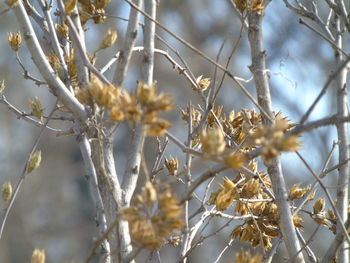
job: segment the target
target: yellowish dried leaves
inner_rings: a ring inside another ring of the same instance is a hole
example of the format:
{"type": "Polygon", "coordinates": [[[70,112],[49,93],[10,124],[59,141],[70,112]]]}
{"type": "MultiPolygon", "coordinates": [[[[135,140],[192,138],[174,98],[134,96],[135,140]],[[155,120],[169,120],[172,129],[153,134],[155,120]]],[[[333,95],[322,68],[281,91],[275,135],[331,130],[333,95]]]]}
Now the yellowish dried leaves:
{"type": "Polygon", "coordinates": [[[263,125],[259,125],[256,129],[251,132],[251,136],[255,144],[259,146],[263,147],[262,154],[262,158],[267,164],[271,164],[275,158],[279,155],[281,151],[292,152],[298,150],[301,144],[298,138],[300,137],[295,135],[291,136],[286,136],[283,134],[295,125],[290,123],[285,118],[281,118],[280,114],[277,114],[276,117],[275,122],[272,126],[268,127],[263,125]]]}
{"type": "Polygon", "coordinates": [[[8,35],[8,41],[10,46],[12,50],[17,52],[19,50],[22,40],[21,34],[18,32],[19,33],[14,33],[10,32],[8,35]]]}
{"type": "Polygon", "coordinates": [[[28,174],[40,167],[41,161],[41,151],[37,150],[39,151],[33,152],[35,153],[30,154],[27,165],[27,169],[26,173],[28,174]]]}
{"type": "Polygon", "coordinates": [[[117,39],[117,32],[115,30],[109,29],[108,30],[102,41],[100,45],[100,49],[105,49],[110,47],[115,44],[115,43],[117,39]]]}
{"type": "Polygon", "coordinates": [[[169,159],[165,158],[164,166],[166,167],[170,175],[174,176],[177,173],[179,165],[179,162],[177,158],[174,158],[170,156],[170,158],[169,159]]]}
{"type": "Polygon", "coordinates": [[[111,85],[106,84],[96,77],[92,77],[90,83],[81,88],[76,88],[76,96],[78,100],[82,103],[87,105],[91,105],[95,104],[102,108],[109,108],[113,106],[117,101],[120,94],[120,90],[111,85]]]}
{"type": "Polygon", "coordinates": [[[64,4],[65,7],[65,11],[66,15],[70,15],[74,10],[77,6],[78,2],[78,0],[67,0],[64,4]]]}
{"type": "Polygon", "coordinates": [[[182,214],[182,209],[177,199],[169,189],[165,189],[164,191],[158,191],[151,182],[147,182],[143,188],[141,194],[137,195],[135,198],[132,206],[123,210],[123,219],[128,221],[130,228],[130,232],[133,239],[150,250],[155,250],[160,248],[171,235],[174,231],[178,231],[185,225],[181,218],[182,214]],[[158,209],[154,209],[157,205],[158,209]]]}
{"type": "Polygon", "coordinates": [[[9,201],[11,199],[12,195],[12,186],[11,182],[8,181],[8,182],[3,183],[2,188],[2,199],[5,201],[9,201]]]}
{"type": "Polygon", "coordinates": [[[29,105],[31,110],[31,114],[41,121],[42,123],[43,121],[43,110],[44,112],[40,99],[39,101],[38,97],[35,97],[34,99],[30,101],[29,105]]]}
{"type": "Polygon", "coordinates": [[[7,5],[11,8],[15,8],[18,4],[18,0],[6,0],[7,5]]]}
{"type": "Polygon", "coordinates": [[[211,83],[211,79],[209,78],[203,78],[202,74],[201,76],[199,76],[196,80],[197,86],[193,86],[192,89],[196,91],[203,91],[207,90],[211,83]]]}
{"type": "Polygon", "coordinates": [[[240,249],[240,251],[236,253],[236,255],[234,263],[263,263],[263,256],[259,254],[253,256],[249,251],[243,251],[243,249],[240,249]]]}
{"type": "Polygon", "coordinates": [[[304,197],[310,190],[311,189],[311,185],[308,185],[308,186],[304,188],[300,188],[301,184],[302,183],[297,183],[299,184],[294,184],[290,190],[289,197],[289,199],[293,200],[296,199],[300,199],[304,197]]]}
{"type": "MultiPolygon", "coordinates": [[[[251,5],[249,8],[250,9],[253,11],[258,12],[266,8],[263,4],[263,0],[253,0],[251,1],[251,5]]],[[[235,0],[235,3],[238,10],[242,13],[247,9],[249,4],[249,1],[247,0],[235,0]]]]}
{"type": "Polygon", "coordinates": [[[43,249],[35,249],[33,252],[31,260],[31,263],[45,263],[46,256],[45,255],[45,250],[43,249]]]}
{"type": "Polygon", "coordinates": [[[4,92],[3,91],[5,90],[5,81],[3,80],[1,81],[0,82],[0,94],[4,92]]]}
{"type": "Polygon", "coordinates": [[[219,156],[225,149],[226,144],[222,130],[217,126],[213,126],[203,130],[200,135],[200,141],[202,145],[202,150],[205,154],[205,155],[209,157],[214,156],[219,156]]]}

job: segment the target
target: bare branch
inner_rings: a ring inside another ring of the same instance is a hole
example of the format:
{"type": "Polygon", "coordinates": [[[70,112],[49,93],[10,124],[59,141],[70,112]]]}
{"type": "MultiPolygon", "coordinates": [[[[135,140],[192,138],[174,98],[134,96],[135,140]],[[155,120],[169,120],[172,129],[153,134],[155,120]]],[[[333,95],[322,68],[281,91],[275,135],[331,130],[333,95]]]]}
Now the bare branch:
{"type": "Polygon", "coordinates": [[[54,93],[65,106],[69,108],[72,112],[78,119],[82,120],[86,119],[87,115],[83,105],[74,97],[63,83],[55,73],[48,62],[35,33],[26,11],[23,5],[22,0],[19,0],[17,6],[13,9],[18,21],[22,31],[33,60],[39,71],[54,93]]]}
{"type": "MultiPolygon", "coordinates": [[[[269,85],[266,73],[266,54],[263,48],[262,21],[263,13],[251,11],[248,14],[249,31],[248,36],[251,49],[252,64],[250,68],[254,76],[259,105],[263,108],[270,118],[268,118],[264,115],[262,119],[264,124],[270,126],[272,122],[273,115],[272,104],[269,85]]],[[[288,196],[281,165],[279,157],[272,164],[268,166],[268,173],[270,177],[275,195],[275,199],[279,212],[280,219],[279,223],[282,234],[283,234],[287,252],[290,258],[297,254],[301,248],[292,219],[291,210],[288,201],[288,196]]],[[[304,262],[303,254],[298,254],[295,259],[295,262],[304,262]]]]}
{"type": "Polygon", "coordinates": [[[130,8],[129,20],[125,37],[122,49],[120,51],[118,62],[116,68],[113,79],[113,83],[117,86],[121,86],[123,82],[127,72],[129,65],[130,59],[132,54],[132,50],[135,44],[137,35],[137,31],[140,15],[139,9],[140,11],[142,0],[134,0],[134,3],[131,3],[138,9],[130,8]]]}
{"type": "Polygon", "coordinates": [[[57,102],[57,100],[54,106],[44,124],[41,128],[37,137],[32,147],[30,152],[27,157],[24,167],[22,171],[19,179],[15,188],[13,195],[12,195],[8,205],[5,210],[0,229],[0,241],[2,236],[6,222],[7,219],[10,211],[18,194],[20,189],[23,182],[26,177],[28,164],[30,156],[35,152],[39,142],[48,123],[56,110],[57,102]]]}
{"type": "Polygon", "coordinates": [[[2,103],[7,106],[8,109],[16,115],[18,119],[22,119],[38,127],[43,127],[44,125],[46,130],[56,133],[58,135],[68,134],[73,133],[73,129],[71,128],[65,130],[57,129],[50,127],[46,125],[46,127],[43,122],[38,121],[33,118],[29,117],[28,114],[25,113],[19,110],[8,101],[4,95],[1,95],[0,98],[0,103],[2,103]]]}
{"type": "MultiPolygon", "coordinates": [[[[96,172],[91,156],[91,148],[87,138],[85,134],[77,136],[77,140],[80,147],[80,151],[81,151],[87,172],[88,172],[87,177],[90,188],[91,193],[94,201],[96,212],[96,223],[100,231],[101,236],[104,236],[104,234],[107,230],[107,223],[103,201],[98,186],[98,181],[96,172]]],[[[107,239],[105,239],[100,241],[101,247],[101,253],[100,257],[102,258],[106,257],[105,263],[110,263],[110,246],[107,239]]],[[[96,253],[92,253],[93,256],[96,253]]]]}

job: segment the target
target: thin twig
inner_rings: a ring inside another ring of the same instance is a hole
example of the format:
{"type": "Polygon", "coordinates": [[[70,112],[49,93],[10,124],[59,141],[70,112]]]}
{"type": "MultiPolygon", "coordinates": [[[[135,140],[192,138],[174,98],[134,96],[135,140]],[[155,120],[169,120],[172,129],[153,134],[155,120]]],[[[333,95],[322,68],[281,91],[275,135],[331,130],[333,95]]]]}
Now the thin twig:
{"type": "Polygon", "coordinates": [[[36,139],[32,147],[30,152],[27,157],[25,164],[18,181],[13,194],[5,211],[4,214],[1,224],[0,233],[0,241],[2,236],[6,222],[7,219],[10,211],[19,192],[20,188],[26,177],[27,173],[28,162],[30,157],[35,151],[48,123],[56,110],[57,102],[59,101],[56,101],[56,102],[48,117],[45,121],[44,125],[42,126],[36,139]]]}
{"type": "Polygon", "coordinates": [[[22,119],[38,127],[43,127],[43,126],[49,131],[56,133],[56,135],[64,135],[71,134],[74,132],[72,128],[64,129],[66,130],[57,129],[47,126],[45,126],[43,122],[38,121],[33,118],[29,117],[28,114],[25,113],[21,111],[14,106],[8,101],[4,95],[1,95],[0,98],[0,103],[2,103],[7,106],[8,109],[16,115],[18,119],[22,119]]]}

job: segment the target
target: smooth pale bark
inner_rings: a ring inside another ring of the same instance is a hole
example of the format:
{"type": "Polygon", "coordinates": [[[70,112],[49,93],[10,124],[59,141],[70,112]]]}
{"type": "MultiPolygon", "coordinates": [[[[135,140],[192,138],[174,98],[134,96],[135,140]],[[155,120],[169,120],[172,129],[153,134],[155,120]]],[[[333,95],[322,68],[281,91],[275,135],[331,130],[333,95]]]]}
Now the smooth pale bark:
{"type": "MultiPolygon", "coordinates": [[[[272,104],[266,66],[266,53],[263,47],[262,20],[263,16],[263,12],[257,12],[251,11],[248,15],[248,24],[249,26],[248,35],[251,51],[252,64],[250,69],[254,76],[259,105],[260,105],[272,120],[274,118],[273,113],[272,104]]],[[[295,229],[292,218],[292,215],[289,203],[287,199],[288,196],[281,165],[280,159],[277,157],[275,161],[270,165],[268,165],[268,173],[271,179],[278,209],[279,215],[279,224],[287,251],[290,258],[294,258],[292,262],[304,262],[303,254],[299,252],[301,248],[295,229]]],[[[268,126],[272,125],[271,120],[261,113],[262,117],[263,123],[268,126]]]]}

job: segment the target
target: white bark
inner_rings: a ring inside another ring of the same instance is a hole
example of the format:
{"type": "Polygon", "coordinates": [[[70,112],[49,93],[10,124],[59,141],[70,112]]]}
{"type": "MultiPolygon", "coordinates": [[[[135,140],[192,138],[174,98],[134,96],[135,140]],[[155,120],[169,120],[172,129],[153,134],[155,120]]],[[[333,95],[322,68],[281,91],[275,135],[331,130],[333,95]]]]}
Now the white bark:
{"type": "MultiPolygon", "coordinates": [[[[130,8],[129,20],[127,28],[126,36],[124,41],[122,49],[120,51],[118,62],[116,68],[113,79],[113,83],[117,86],[121,86],[127,73],[128,68],[132,53],[132,50],[135,44],[138,30],[140,13],[134,8],[130,8]]],[[[134,0],[135,5],[139,8],[141,8],[142,0],[134,0]]]]}
{"type": "Polygon", "coordinates": [[[47,60],[35,33],[26,11],[23,5],[22,0],[19,0],[17,6],[13,9],[25,40],[33,61],[38,69],[42,76],[48,84],[53,93],[54,93],[63,104],[71,110],[74,116],[81,120],[85,120],[87,116],[84,106],[77,100],[60,79],[55,73],[47,60]]]}
{"type": "MultiPolygon", "coordinates": [[[[338,174],[337,197],[337,202],[336,204],[338,212],[342,219],[342,223],[346,221],[348,216],[348,202],[349,172],[349,162],[340,167],[338,174]]],[[[347,72],[347,68],[343,68],[341,72],[339,73],[336,81],[337,97],[337,113],[339,117],[348,117],[347,88],[346,82],[347,72]]],[[[348,144],[349,146],[348,131],[348,124],[345,122],[336,125],[339,144],[339,151],[338,162],[341,163],[350,158],[348,144]]],[[[339,263],[349,263],[349,252],[348,248],[349,244],[345,239],[339,249],[337,254],[338,258],[337,259],[339,263]]],[[[336,18],[335,25],[336,23],[337,39],[337,44],[340,49],[343,45],[343,38],[340,32],[341,31],[339,18],[336,18]]],[[[344,58],[340,52],[336,51],[335,54],[336,62],[337,66],[342,65],[344,58]]],[[[337,222],[337,233],[340,233],[344,231],[339,220],[337,222]]]]}
{"type": "MultiPolygon", "coordinates": [[[[248,36],[251,49],[252,64],[250,68],[254,76],[259,105],[264,109],[271,119],[274,119],[269,84],[266,72],[266,54],[263,48],[262,21],[263,13],[251,11],[248,15],[248,19],[249,29],[248,36]]],[[[299,252],[301,248],[295,229],[292,219],[291,209],[287,199],[288,196],[281,165],[280,159],[277,157],[273,164],[268,166],[268,173],[271,179],[278,209],[279,215],[279,224],[287,251],[290,258],[294,258],[293,262],[304,262],[303,254],[299,252]]],[[[264,124],[269,126],[273,123],[262,114],[262,117],[264,124]]]]}

